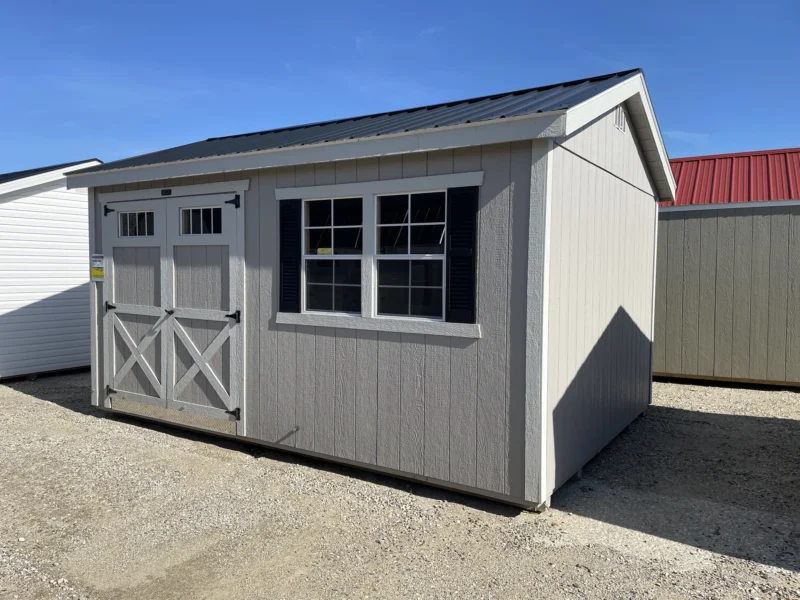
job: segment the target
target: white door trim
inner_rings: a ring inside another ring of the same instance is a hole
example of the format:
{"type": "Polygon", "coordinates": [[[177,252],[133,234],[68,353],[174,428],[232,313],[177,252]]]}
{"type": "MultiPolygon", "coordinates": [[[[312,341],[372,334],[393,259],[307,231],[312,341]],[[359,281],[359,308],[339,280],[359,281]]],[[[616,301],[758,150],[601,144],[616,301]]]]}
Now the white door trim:
{"type": "Polygon", "coordinates": [[[117,192],[105,192],[97,194],[101,203],[141,200],[149,200],[156,199],[167,200],[178,197],[212,195],[229,192],[242,194],[249,190],[250,179],[191,185],[177,186],[173,187],[166,185],[162,187],[142,190],[133,190],[117,192]]]}

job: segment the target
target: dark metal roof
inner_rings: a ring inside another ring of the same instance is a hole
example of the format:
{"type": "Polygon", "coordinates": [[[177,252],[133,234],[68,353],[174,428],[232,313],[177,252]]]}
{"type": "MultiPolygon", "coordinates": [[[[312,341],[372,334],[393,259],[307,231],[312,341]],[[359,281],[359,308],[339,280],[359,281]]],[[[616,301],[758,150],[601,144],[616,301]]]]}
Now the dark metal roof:
{"type": "Polygon", "coordinates": [[[169,149],[111,162],[79,171],[83,174],[212,157],[371,137],[520,116],[537,113],[566,110],[639,73],[640,68],[616,73],[500,94],[357,117],[223,137],[217,137],[169,149]]]}
{"type": "Polygon", "coordinates": [[[3,174],[0,174],[0,184],[6,183],[17,180],[29,177],[72,166],[99,159],[84,159],[86,160],[77,161],[20,171],[3,174]]]}
{"type": "Polygon", "coordinates": [[[660,202],[663,207],[676,206],[800,200],[800,148],[745,152],[674,159],[670,161],[678,185],[675,202],[660,202]]]}

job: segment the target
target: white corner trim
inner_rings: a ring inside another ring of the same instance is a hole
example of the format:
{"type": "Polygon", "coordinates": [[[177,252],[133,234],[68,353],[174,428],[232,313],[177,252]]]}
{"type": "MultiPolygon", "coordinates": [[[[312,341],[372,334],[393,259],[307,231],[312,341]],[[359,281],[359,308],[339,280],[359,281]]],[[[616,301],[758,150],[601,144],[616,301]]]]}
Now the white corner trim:
{"type": "Polygon", "coordinates": [[[635,128],[637,114],[643,113],[648,125],[650,135],[639,135],[640,144],[645,155],[650,151],[658,155],[658,161],[646,161],[657,168],[652,171],[655,185],[662,184],[658,194],[665,199],[674,198],[677,186],[669,161],[668,154],[660,130],[645,82],[643,74],[639,73],[569,109],[566,114],[565,136],[569,136],[622,103],[629,100],[639,111],[631,112],[629,121],[634,121],[630,124],[635,128]]]}
{"type": "MultiPolygon", "coordinates": [[[[0,197],[23,190],[40,186],[51,184],[63,179],[69,172],[82,169],[101,164],[100,161],[93,160],[71,166],[67,168],[51,170],[40,174],[8,182],[0,185],[0,197]]],[[[84,186],[74,186],[77,187],[86,187],[84,186]]]]}
{"type": "Polygon", "coordinates": [[[159,188],[115,192],[97,193],[101,202],[112,202],[157,199],[168,199],[178,197],[219,194],[220,193],[243,193],[249,190],[250,179],[241,180],[171,187],[167,186],[159,188]],[[168,195],[162,194],[162,190],[171,190],[168,195]]]}
{"type": "Polygon", "coordinates": [[[478,186],[483,185],[484,171],[473,172],[411,178],[352,183],[284,188],[275,189],[276,198],[280,200],[289,199],[311,199],[337,197],[358,196],[362,197],[372,195],[391,193],[408,193],[457,187],[478,186]]]}
{"type": "Polygon", "coordinates": [[[738,202],[692,205],[684,205],[659,207],[659,214],[677,212],[684,212],[716,210],[767,208],[775,208],[796,206],[800,205],[800,200],[784,200],[782,201],[760,201],[738,202]]]}
{"type": "Polygon", "coordinates": [[[102,186],[207,174],[317,163],[447,149],[533,139],[564,136],[566,111],[561,110],[502,119],[348,140],[344,140],[210,157],[75,175],[68,178],[67,188],[102,186]]]}
{"type": "Polygon", "coordinates": [[[446,336],[480,339],[481,335],[480,325],[474,324],[455,323],[401,318],[365,317],[338,315],[330,315],[319,313],[291,313],[279,312],[276,316],[276,323],[280,324],[297,325],[376,331],[446,336]]]}
{"type": "Polygon", "coordinates": [[[541,446],[540,501],[549,502],[547,490],[547,442],[549,405],[548,404],[548,367],[549,303],[550,240],[551,212],[553,181],[553,168],[555,157],[555,145],[554,140],[550,139],[548,145],[546,173],[544,241],[542,290],[541,367],[541,434],[541,446]]]}

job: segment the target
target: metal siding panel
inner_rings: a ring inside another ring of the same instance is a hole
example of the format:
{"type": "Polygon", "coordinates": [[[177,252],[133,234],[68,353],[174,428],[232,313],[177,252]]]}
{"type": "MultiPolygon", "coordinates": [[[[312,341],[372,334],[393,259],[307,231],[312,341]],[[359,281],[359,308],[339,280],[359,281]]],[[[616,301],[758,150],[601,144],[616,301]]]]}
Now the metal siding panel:
{"type": "Polygon", "coordinates": [[[450,384],[451,380],[450,363],[450,339],[445,337],[426,336],[425,341],[424,372],[423,390],[424,394],[424,475],[446,481],[450,479],[450,429],[449,425],[450,409],[450,384]]]}
{"type": "Polygon", "coordinates": [[[720,377],[731,377],[733,282],[733,276],[735,233],[735,218],[730,214],[723,214],[718,217],[717,254],[717,260],[715,336],[715,348],[714,375],[720,377]]]}
{"type": "Polygon", "coordinates": [[[389,468],[400,469],[400,412],[402,344],[401,334],[378,332],[378,407],[377,430],[377,464],[389,468]]]}
{"type": "MultiPolygon", "coordinates": [[[[277,441],[278,355],[278,334],[274,324],[274,316],[278,313],[279,293],[279,264],[278,204],[274,192],[277,182],[275,170],[263,170],[258,173],[260,206],[258,233],[260,237],[259,250],[259,286],[257,292],[260,296],[259,317],[259,371],[253,374],[249,397],[253,403],[259,404],[258,419],[255,424],[260,435],[250,434],[266,441],[277,441]]],[[[251,295],[248,291],[248,302],[251,295]]]]}
{"type": "Polygon", "coordinates": [[[277,441],[284,445],[293,446],[296,442],[294,431],[296,424],[295,418],[297,397],[297,339],[295,326],[283,325],[276,325],[277,337],[277,365],[278,369],[277,378],[278,383],[277,412],[277,441]]]}
{"type": "Polygon", "coordinates": [[[476,434],[477,413],[478,341],[462,338],[450,338],[451,346],[451,392],[450,415],[450,481],[476,488],[477,460],[477,445],[476,434]]]}
{"type": "Polygon", "coordinates": [[[424,474],[425,428],[424,417],[425,413],[424,380],[425,336],[413,334],[402,334],[400,400],[400,470],[416,474],[424,474]]]}
{"type": "Polygon", "coordinates": [[[735,219],[734,291],[733,295],[731,376],[735,378],[749,378],[750,340],[750,308],[751,288],[753,225],[751,210],[737,211],[735,219]]]}
{"type": "Polygon", "coordinates": [[[775,154],[767,156],[768,162],[769,200],[784,200],[790,198],[787,165],[787,158],[786,154],[775,154]]]}
{"type": "Polygon", "coordinates": [[[770,231],[770,215],[768,211],[761,209],[755,211],[753,217],[753,242],[751,304],[750,371],[750,378],[765,380],[767,375],[769,303],[770,231]]]}
{"type": "Polygon", "coordinates": [[[315,375],[316,355],[316,336],[314,327],[297,326],[296,334],[297,342],[297,389],[296,422],[297,432],[295,436],[295,443],[296,447],[314,451],[315,427],[315,419],[316,379],[315,375]]]}
{"type": "Polygon", "coordinates": [[[788,273],[789,226],[790,215],[787,208],[772,209],[770,232],[769,306],[767,379],[774,381],[784,381],[786,372],[787,301],[788,293],[787,283],[788,273]]]}
{"type": "Polygon", "coordinates": [[[666,330],[667,294],[668,246],[668,222],[661,217],[658,223],[656,279],[656,286],[654,342],[653,353],[653,371],[658,372],[666,372],[666,330]]]}
{"type": "Polygon", "coordinates": [[[316,397],[314,415],[315,413],[315,438],[314,451],[335,456],[335,400],[336,378],[335,367],[336,329],[317,327],[316,332],[316,346],[315,350],[316,370],[316,397]]]}

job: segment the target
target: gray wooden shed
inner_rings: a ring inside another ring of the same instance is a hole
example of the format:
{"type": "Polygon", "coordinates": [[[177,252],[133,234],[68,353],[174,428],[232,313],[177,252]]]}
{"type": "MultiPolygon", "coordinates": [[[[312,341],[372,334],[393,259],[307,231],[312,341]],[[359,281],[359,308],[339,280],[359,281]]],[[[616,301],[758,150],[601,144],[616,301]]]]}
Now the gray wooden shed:
{"type": "Polygon", "coordinates": [[[788,385],[800,384],[800,148],[680,158],[671,161],[679,185],[675,203],[661,203],[659,224],[654,372],[662,376],[788,385]]]}
{"type": "Polygon", "coordinates": [[[92,168],[70,176],[70,187],[90,187],[92,250],[106,271],[93,282],[93,403],[107,409],[175,423],[529,507],[545,506],[554,490],[617,435],[649,403],[657,199],[672,199],[675,185],[641,70],[633,71],[428,107],[208,140],[92,168]]]}

